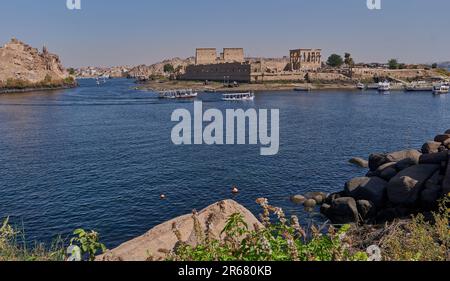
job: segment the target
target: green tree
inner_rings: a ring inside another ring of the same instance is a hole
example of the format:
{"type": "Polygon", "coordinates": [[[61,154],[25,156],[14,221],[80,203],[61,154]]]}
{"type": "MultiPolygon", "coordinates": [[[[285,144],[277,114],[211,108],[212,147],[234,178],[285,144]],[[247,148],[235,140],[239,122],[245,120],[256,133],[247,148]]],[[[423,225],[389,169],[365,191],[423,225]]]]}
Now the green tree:
{"type": "Polygon", "coordinates": [[[69,68],[68,71],[70,75],[75,75],[75,69],[73,68],[69,68]]]}
{"type": "Polygon", "coordinates": [[[341,56],[336,54],[332,54],[328,59],[327,61],[327,65],[333,67],[341,67],[344,63],[344,62],[341,56]]]}
{"type": "Polygon", "coordinates": [[[345,56],[344,62],[348,67],[352,68],[354,65],[355,64],[353,58],[352,58],[350,53],[345,53],[345,54],[344,58],[345,56]]]}
{"type": "Polygon", "coordinates": [[[397,59],[392,59],[388,61],[388,63],[389,69],[398,69],[399,65],[399,64],[397,59]]]}
{"type": "Polygon", "coordinates": [[[173,73],[174,71],[174,69],[173,65],[168,63],[169,64],[165,64],[163,68],[164,72],[169,73],[173,73]]]}
{"type": "Polygon", "coordinates": [[[432,66],[433,69],[435,69],[439,66],[438,65],[437,63],[433,63],[432,66]]]}

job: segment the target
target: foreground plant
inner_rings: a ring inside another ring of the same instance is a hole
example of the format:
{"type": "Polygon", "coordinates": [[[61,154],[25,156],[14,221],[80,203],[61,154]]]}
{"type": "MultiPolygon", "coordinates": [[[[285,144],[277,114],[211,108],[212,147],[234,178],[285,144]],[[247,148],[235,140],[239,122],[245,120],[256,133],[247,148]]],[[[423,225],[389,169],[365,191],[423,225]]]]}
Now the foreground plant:
{"type": "Polygon", "coordinates": [[[221,234],[222,238],[211,238],[207,231],[201,229],[196,212],[193,215],[195,233],[197,240],[197,246],[191,246],[181,240],[181,235],[174,224],[173,229],[178,238],[178,244],[174,251],[168,255],[168,260],[183,261],[289,261],[335,261],[358,260],[368,260],[368,254],[359,251],[353,252],[350,246],[351,241],[346,234],[351,226],[345,225],[338,230],[331,226],[325,234],[319,228],[312,226],[307,233],[300,225],[297,217],[293,215],[288,223],[283,210],[269,205],[267,199],[261,198],[256,201],[264,209],[261,218],[263,226],[255,224],[252,231],[238,212],[230,216],[221,234]],[[276,215],[276,222],[271,222],[270,215],[276,215]]]}

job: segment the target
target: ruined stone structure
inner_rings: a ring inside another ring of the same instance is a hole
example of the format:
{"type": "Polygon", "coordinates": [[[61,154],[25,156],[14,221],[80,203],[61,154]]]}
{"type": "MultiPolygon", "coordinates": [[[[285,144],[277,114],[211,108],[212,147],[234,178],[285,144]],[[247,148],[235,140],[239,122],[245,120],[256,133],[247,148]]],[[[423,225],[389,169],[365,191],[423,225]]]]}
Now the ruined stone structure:
{"type": "Polygon", "coordinates": [[[221,63],[244,63],[244,52],[243,48],[224,48],[222,53],[217,58],[217,52],[215,48],[196,48],[196,54],[195,65],[203,65],[221,63]]]}
{"type": "Polygon", "coordinates": [[[190,65],[186,67],[186,72],[178,78],[181,80],[194,80],[203,81],[207,80],[212,81],[227,81],[231,82],[235,81],[240,82],[250,82],[251,72],[251,68],[250,64],[240,63],[234,62],[232,63],[223,63],[200,65],[190,65]]]}
{"type": "Polygon", "coordinates": [[[196,53],[195,64],[197,65],[212,64],[216,63],[217,57],[216,49],[214,48],[198,48],[196,49],[196,53]]]}
{"type": "Polygon", "coordinates": [[[290,50],[290,67],[291,71],[308,70],[316,70],[321,67],[321,49],[298,49],[294,50],[290,50]]]}

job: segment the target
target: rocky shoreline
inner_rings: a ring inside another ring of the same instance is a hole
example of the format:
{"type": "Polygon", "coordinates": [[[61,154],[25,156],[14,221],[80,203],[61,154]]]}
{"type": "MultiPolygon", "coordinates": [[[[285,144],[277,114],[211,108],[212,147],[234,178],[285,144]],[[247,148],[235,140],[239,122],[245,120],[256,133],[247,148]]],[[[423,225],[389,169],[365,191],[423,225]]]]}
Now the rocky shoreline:
{"type": "Polygon", "coordinates": [[[443,134],[438,135],[431,141],[426,142],[420,150],[411,149],[388,153],[375,153],[370,155],[368,161],[360,158],[351,159],[350,162],[369,169],[365,176],[353,178],[346,183],[342,191],[328,195],[323,201],[319,210],[333,223],[338,224],[350,223],[371,224],[379,224],[399,218],[407,218],[414,214],[422,213],[426,215],[437,208],[440,200],[450,192],[450,129],[443,134]]]}
{"type": "Polygon", "coordinates": [[[0,89],[0,94],[5,94],[22,93],[40,91],[45,91],[58,90],[62,90],[75,88],[79,85],[75,84],[74,85],[70,85],[54,87],[38,87],[34,88],[16,89],[0,89]]]}

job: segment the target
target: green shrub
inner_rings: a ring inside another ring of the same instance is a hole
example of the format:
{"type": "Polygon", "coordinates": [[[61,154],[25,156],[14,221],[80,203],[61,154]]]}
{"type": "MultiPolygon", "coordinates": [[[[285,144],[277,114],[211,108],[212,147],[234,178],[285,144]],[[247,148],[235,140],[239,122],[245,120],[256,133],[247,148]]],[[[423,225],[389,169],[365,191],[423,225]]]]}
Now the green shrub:
{"type": "Polygon", "coordinates": [[[254,229],[250,231],[241,214],[237,213],[230,216],[222,232],[224,239],[213,238],[208,231],[202,231],[196,212],[193,213],[194,230],[198,243],[194,248],[181,240],[181,235],[173,224],[173,230],[178,239],[178,245],[173,252],[168,255],[167,259],[177,261],[307,261],[334,261],[357,260],[368,260],[368,255],[362,252],[352,252],[346,234],[349,229],[348,225],[342,227],[338,230],[331,226],[325,234],[313,225],[309,230],[309,234],[301,227],[296,216],[292,216],[289,223],[281,209],[268,205],[267,200],[262,198],[256,201],[263,207],[262,221],[264,228],[254,224],[254,229]],[[270,219],[270,215],[275,215],[278,220],[273,224],[270,219]]]}

